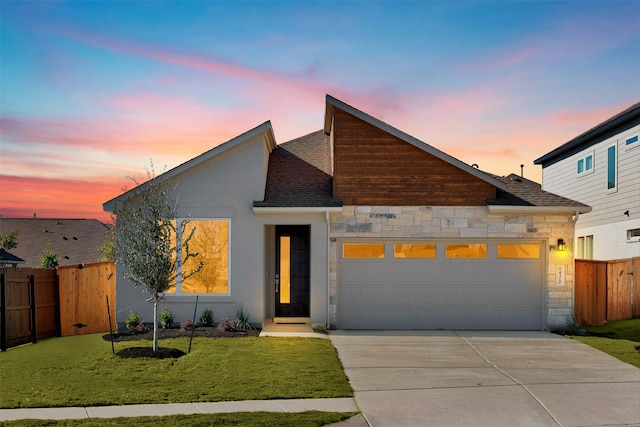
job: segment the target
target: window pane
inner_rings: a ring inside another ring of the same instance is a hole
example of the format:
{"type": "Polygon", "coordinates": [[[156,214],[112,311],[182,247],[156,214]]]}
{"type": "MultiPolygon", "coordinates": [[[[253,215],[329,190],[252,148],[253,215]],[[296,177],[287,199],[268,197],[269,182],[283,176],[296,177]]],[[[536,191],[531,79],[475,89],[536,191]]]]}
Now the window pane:
{"type": "Polygon", "coordinates": [[[593,166],[593,157],[594,156],[590,155],[586,157],[585,162],[586,160],[585,166],[585,170],[591,170],[593,166]]]}
{"type": "Polygon", "coordinates": [[[607,188],[612,189],[616,187],[616,146],[612,146],[607,149],[608,155],[608,164],[607,162],[608,167],[607,178],[608,184],[607,188]]]}
{"type": "Polygon", "coordinates": [[[280,275],[279,298],[279,304],[290,304],[290,279],[291,261],[290,236],[280,236],[280,275]]]}
{"type": "Polygon", "coordinates": [[[446,247],[446,258],[487,258],[487,244],[447,244],[446,247]]]}
{"type": "Polygon", "coordinates": [[[384,244],[371,244],[349,243],[345,243],[343,246],[343,258],[384,258],[384,244]]]}
{"type": "Polygon", "coordinates": [[[498,258],[517,258],[521,259],[528,258],[539,258],[539,245],[535,244],[497,244],[497,254],[498,258]]]}
{"type": "Polygon", "coordinates": [[[639,139],[638,135],[632,137],[627,139],[626,141],[626,145],[629,145],[638,141],[639,139]]]}
{"type": "Polygon", "coordinates": [[[436,258],[436,244],[394,244],[394,258],[436,258]]]}
{"type": "Polygon", "coordinates": [[[577,171],[578,173],[582,173],[584,170],[584,161],[583,159],[579,159],[577,163],[577,171]]]}
{"type": "Polygon", "coordinates": [[[197,293],[228,294],[229,288],[228,278],[229,268],[229,222],[225,220],[193,220],[188,223],[183,242],[195,226],[196,230],[189,244],[189,251],[198,253],[197,258],[190,258],[182,267],[183,273],[191,271],[202,261],[204,265],[200,271],[193,276],[182,282],[182,294],[197,293]]]}

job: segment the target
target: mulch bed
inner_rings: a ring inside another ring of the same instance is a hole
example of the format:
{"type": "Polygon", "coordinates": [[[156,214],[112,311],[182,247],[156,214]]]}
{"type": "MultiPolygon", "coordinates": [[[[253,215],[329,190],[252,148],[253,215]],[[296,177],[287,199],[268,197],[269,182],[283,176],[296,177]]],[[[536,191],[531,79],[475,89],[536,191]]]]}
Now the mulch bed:
{"type": "MultiPolygon", "coordinates": [[[[127,358],[144,357],[161,359],[170,358],[178,358],[186,354],[181,350],[173,348],[159,347],[158,351],[153,352],[151,345],[141,347],[132,347],[121,350],[116,353],[121,357],[127,358]]],[[[259,336],[260,330],[241,330],[223,331],[219,330],[215,327],[196,327],[193,332],[193,337],[224,338],[238,338],[254,336],[259,336]]],[[[153,337],[153,330],[149,330],[141,333],[131,333],[127,332],[121,333],[107,334],[103,335],[103,340],[116,342],[125,341],[139,341],[143,340],[152,341],[153,337]]],[[[158,329],[158,339],[187,337],[191,337],[191,330],[184,330],[180,328],[169,328],[165,329],[158,329]]]]}

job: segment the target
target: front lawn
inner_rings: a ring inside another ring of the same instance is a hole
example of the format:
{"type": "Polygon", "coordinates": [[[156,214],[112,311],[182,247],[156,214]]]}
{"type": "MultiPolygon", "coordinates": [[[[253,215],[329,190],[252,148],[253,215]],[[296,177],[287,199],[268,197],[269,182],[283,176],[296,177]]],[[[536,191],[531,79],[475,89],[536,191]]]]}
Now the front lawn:
{"type": "Polygon", "coordinates": [[[119,426],[136,427],[190,427],[213,426],[219,427],[232,426],[255,427],[315,427],[339,422],[355,415],[355,413],[340,413],[310,411],[301,413],[246,412],[242,413],[181,415],[154,417],[146,417],[103,419],[98,418],[73,420],[20,420],[4,423],[8,427],[39,427],[43,426],[52,427],[115,427],[119,426]]]}
{"type": "MultiPolygon", "coordinates": [[[[0,353],[0,408],[121,405],[130,404],[305,398],[351,397],[353,393],[339,361],[336,351],[329,340],[309,338],[194,338],[191,353],[176,359],[122,358],[111,353],[111,344],[97,334],[52,339],[0,353]]],[[[160,340],[160,347],[174,347],[186,352],[188,348],[188,337],[160,340]]],[[[142,345],[151,346],[150,341],[128,341],[115,343],[116,351],[129,347],[142,345]]]]}
{"type": "Polygon", "coordinates": [[[572,338],[591,346],[595,348],[634,366],[640,368],[640,319],[630,319],[632,320],[611,321],[605,326],[586,326],[588,336],[572,336],[572,338]]]}

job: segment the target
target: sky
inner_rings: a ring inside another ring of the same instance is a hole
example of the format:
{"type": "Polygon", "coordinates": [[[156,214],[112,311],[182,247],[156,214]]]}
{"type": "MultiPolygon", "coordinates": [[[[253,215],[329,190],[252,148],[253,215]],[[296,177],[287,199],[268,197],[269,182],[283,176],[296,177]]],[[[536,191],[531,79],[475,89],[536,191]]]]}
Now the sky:
{"type": "Polygon", "coordinates": [[[640,1],[152,1],[1,1],[0,6],[0,213],[3,217],[86,218],[112,221],[101,205],[132,186],[131,178],[153,166],[157,173],[174,167],[270,119],[278,144],[323,128],[326,93],[469,164],[500,176],[519,172],[523,163],[525,177],[541,183],[541,168],[532,161],[640,100],[640,1]]]}

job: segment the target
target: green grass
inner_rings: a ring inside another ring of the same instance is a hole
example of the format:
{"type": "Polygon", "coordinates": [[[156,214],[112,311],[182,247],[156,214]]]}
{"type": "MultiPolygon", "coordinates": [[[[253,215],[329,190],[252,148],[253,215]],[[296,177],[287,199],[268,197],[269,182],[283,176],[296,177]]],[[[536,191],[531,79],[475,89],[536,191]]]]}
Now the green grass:
{"type": "MultiPolygon", "coordinates": [[[[194,338],[191,353],[178,359],[124,359],[111,353],[111,345],[99,334],[51,339],[0,353],[0,408],[120,405],[150,403],[165,403],[302,398],[352,397],[353,392],[339,362],[336,351],[329,340],[309,338],[293,338],[255,337],[224,339],[194,338]]],[[[188,351],[188,338],[160,340],[160,347],[172,347],[188,351]]],[[[152,346],[150,341],[115,342],[116,351],[130,346],[152,346]]]]}
{"type": "Polygon", "coordinates": [[[640,345],[640,319],[630,319],[632,320],[611,321],[605,326],[586,326],[589,336],[572,336],[572,338],[591,346],[612,356],[624,362],[640,368],[640,352],[638,348],[640,345]]]}
{"type": "Polygon", "coordinates": [[[213,426],[282,427],[314,427],[338,422],[354,416],[356,413],[341,413],[310,411],[299,413],[287,413],[253,412],[222,414],[204,414],[151,417],[101,419],[61,420],[21,420],[4,423],[8,427],[87,427],[134,426],[157,427],[172,427],[176,426],[187,427],[213,426]]]}

